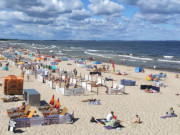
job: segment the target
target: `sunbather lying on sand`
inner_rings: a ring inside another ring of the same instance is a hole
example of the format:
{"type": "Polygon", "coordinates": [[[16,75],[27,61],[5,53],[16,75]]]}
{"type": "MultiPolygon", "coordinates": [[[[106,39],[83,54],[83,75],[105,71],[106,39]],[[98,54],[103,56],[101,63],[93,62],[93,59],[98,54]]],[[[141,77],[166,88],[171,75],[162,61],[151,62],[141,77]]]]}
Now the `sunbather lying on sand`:
{"type": "Polygon", "coordinates": [[[87,102],[92,101],[96,101],[96,99],[87,99],[85,100],[80,101],[83,102],[87,102]]]}
{"type": "Polygon", "coordinates": [[[158,91],[149,89],[145,89],[145,92],[148,93],[158,93],[158,91]]]}
{"type": "Polygon", "coordinates": [[[12,109],[17,112],[18,111],[20,111],[25,110],[26,106],[24,101],[21,106],[14,108],[12,109]]]}

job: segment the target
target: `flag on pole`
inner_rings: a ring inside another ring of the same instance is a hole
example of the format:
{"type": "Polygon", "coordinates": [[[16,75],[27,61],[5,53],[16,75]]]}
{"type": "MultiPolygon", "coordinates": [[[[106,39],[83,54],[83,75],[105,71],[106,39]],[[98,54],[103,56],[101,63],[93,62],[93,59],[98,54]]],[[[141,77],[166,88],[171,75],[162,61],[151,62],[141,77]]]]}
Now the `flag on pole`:
{"type": "Polygon", "coordinates": [[[113,69],[113,72],[115,72],[115,68],[114,61],[112,59],[111,61],[113,69]]]}
{"type": "Polygon", "coordinates": [[[60,108],[59,97],[55,105],[55,108],[58,109],[60,108]]]}
{"type": "Polygon", "coordinates": [[[49,104],[54,105],[54,94],[49,104]]]}

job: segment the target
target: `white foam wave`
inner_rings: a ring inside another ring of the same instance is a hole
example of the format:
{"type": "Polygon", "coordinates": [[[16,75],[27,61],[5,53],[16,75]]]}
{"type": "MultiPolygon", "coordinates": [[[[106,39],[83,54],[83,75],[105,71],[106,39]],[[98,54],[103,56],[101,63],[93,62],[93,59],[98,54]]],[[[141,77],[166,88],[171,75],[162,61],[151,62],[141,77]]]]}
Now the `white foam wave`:
{"type": "Polygon", "coordinates": [[[133,59],[146,60],[154,60],[150,58],[145,58],[135,57],[129,57],[133,59]]]}
{"type": "Polygon", "coordinates": [[[102,57],[107,58],[113,58],[109,56],[107,56],[103,55],[105,54],[94,53],[90,53],[86,51],[84,53],[91,55],[102,57]]]}
{"type": "Polygon", "coordinates": [[[165,62],[176,63],[180,63],[180,61],[167,60],[159,59],[157,60],[160,61],[165,62]]]}
{"type": "Polygon", "coordinates": [[[131,57],[133,56],[127,55],[119,55],[117,56],[124,57],[131,57]]]}
{"type": "Polygon", "coordinates": [[[125,57],[133,59],[146,60],[154,60],[150,58],[145,58],[135,57],[131,56],[134,54],[129,54],[131,55],[119,55],[117,56],[124,57],[125,57]]]}
{"type": "Polygon", "coordinates": [[[93,52],[97,52],[101,50],[96,50],[88,49],[87,51],[93,52]]]}
{"type": "Polygon", "coordinates": [[[137,61],[135,60],[127,60],[130,61],[137,61]]]}
{"type": "Polygon", "coordinates": [[[175,57],[173,56],[163,56],[164,58],[169,59],[173,59],[175,57]]]}
{"type": "Polygon", "coordinates": [[[72,49],[78,50],[82,50],[84,48],[80,47],[69,47],[72,49]]]}

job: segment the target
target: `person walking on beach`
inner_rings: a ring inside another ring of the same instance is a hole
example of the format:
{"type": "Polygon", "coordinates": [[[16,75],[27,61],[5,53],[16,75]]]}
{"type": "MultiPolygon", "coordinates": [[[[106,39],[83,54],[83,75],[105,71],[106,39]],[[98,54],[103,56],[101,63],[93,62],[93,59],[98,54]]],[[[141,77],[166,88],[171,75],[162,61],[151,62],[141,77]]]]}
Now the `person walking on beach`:
{"type": "Polygon", "coordinates": [[[24,79],[24,71],[22,69],[21,74],[21,75],[24,79]]]}
{"type": "Polygon", "coordinates": [[[30,76],[30,70],[29,69],[26,71],[27,75],[27,79],[29,82],[30,76]]]}
{"type": "Polygon", "coordinates": [[[107,70],[109,70],[109,63],[107,66],[107,70]]]}
{"type": "Polygon", "coordinates": [[[77,76],[77,72],[76,67],[73,71],[74,75],[77,76]]]}

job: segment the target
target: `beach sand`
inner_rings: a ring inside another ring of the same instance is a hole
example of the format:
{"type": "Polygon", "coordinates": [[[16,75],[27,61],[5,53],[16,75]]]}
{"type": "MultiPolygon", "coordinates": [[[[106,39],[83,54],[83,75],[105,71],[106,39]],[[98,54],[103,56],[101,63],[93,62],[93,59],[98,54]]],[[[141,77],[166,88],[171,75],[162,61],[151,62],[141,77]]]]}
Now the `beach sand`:
{"type": "MultiPolygon", "coordinates": [[[[169,72],[162,72],[167,74],[167,77],[161,81],[169,87],[160,87],[160,93],[146,93],[140,90],[140,84],[153,84],[153,82],[145,80],[146,75],[153,73],[154,74],[160,73],[161,71],[149,69],[145,69],[145,73],[135,73],[135,68],[127,66],[120,65],[116,65],[116,70],[118,69],[122,72],[129,73],[125,76],[121,75],[116,75],[112,73],[112,66],[110,69],[109,73],[102,73],[102,78],[110,76],[119,84],[121,79],[131,79],[136,81],[136,86],[126,86],[125,89],[126,94],[111,95],[107,95],[104,87],[100,87],[98,96],[96,93],[86,91],[84,96],[63,96],[56,92],[56,90],[50,88],[44,83],[39,82],[32,74],[30,77],[31,81],[27,81],[26,74],[24,81],[24,89],[36,89],[41,95],[41,100],[45,100],[48,104],[51,99],[54,93],[56,101],[59,97],[62,108],[67,106],[69,114],[73,111],[77,120],[72,124],[59,124],[26,128],[22,128],[19,130],[23,133],[16,133],[23,135],[55,135],[59,134],[64,135],[109,135],[111,134],[116,135],[120,134],[127,135],[180,135],[180,107],[176,106],[180,103],[180,96],[176,96],[175,94],[180,92],[180,79],[175,78],[175,73],[169,72]],[[124,127],[120,130],[112,129],[114,130],[106,130],[101,124],[91,123],[90,120],[92,116],[96,118],[105,118],[110,111],[113,111],[117,118],[121,120],[124,127]],[[160,118],[162,115],[163,117],[170,107],[173,107],[178,117],[164,119],[160,118]],[[94,98],[101,100],[102,105],[88,105],[87,103],[83,103],[80,101],[87,99],[91,99],[94,98]],[[140,117],[143,123],[139,124],[131,124],[137,113],[140,117]]],[[[8,127],[9,119],[6,113],[5,114],[5,109],[9,109],[21,105],[21,101],[17,102],[5,103],[1,100],[0,101],[1,106],[0,113],[0,135],[10,135],[14,133],[8,131],[8,127]]],[[[78,68],[75,63],[62,61],[58,66],[65,69],[72,69],[76,68],[78,72],[78,77],[81,72],[82,76],[90,73],[84,68],[78,68]],[[73,65],[67,65],[67,63],[71,63],[73,65]]],[[[1,68],[0,75],[0,81],[5,76],[11,75],[15,75],[20,76],[21,72],[18,68],[10,65],[9,71],[3,71],[1,68]]],[[[111,88],[112,82],[106,82],[107,86],[111,88]]],[[[6,97],[1,90],[0,95],[0,98],[6,97]]],[[[92,62],[90,61],[86,63],[91,66],[92,62]]],[[[96,78],[94,75],[93,77],[94,81],[96,78]]]]}

